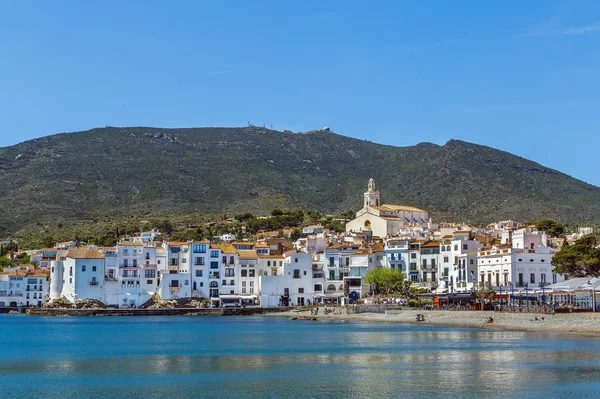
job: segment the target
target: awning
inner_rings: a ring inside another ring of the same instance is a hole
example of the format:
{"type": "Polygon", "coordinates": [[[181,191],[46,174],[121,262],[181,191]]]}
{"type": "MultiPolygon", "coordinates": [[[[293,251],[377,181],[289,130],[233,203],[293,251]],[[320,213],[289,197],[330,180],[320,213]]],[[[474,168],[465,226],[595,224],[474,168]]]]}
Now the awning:
{"type": "Polygon", "coordinates": [[[255,295],[242,295],[241,298],[243,300],[252,300],[256,299],[257,296],[255,295]]]}
{"type": "Polygon", "coordinates": [[[241,299],[241,296],[239,295],[229,295],[225,294],[227,295],[219,295],[219,298],[222,300],[237,300],[241,299]]]}
{"type": "Polygon", "coordinates": [[[333,293],[331,294],[316,294],[312,296],[315,298],[339,298],[344,297],[344,293],[333,293]]]}

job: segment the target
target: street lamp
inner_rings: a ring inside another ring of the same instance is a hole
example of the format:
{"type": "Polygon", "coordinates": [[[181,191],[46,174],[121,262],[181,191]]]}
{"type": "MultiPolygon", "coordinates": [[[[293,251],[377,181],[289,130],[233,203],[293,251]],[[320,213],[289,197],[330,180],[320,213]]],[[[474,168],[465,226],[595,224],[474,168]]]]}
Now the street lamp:
{"type": "Polygon", "coordinates": [[[530,283],[525,283],[525,290],[524,288],[526,295],[526,303],[527,311],[529,311],[529,304],[528,289],[529,291],[528,284],[530,283]]]}
{"type": "Polygon", "coordinates": [[[542,306],[544,309],[545,311],[545,285],[543,280],[539,285],[539,289],[540,287],[542,291],[542,306]]]}
{"type": "Polygon", "coordinates": [[[514,284],[511,282],[509,282],[509,284],[511,288],[511,306],[513,313],[514,311],[514,284]]]}
{"type": "Polygon", "coordinates": [[[502,287],[500,284],[499,288],[500,302],[500,311],[502,311],[503,306],[502,291],[502,287]]]}

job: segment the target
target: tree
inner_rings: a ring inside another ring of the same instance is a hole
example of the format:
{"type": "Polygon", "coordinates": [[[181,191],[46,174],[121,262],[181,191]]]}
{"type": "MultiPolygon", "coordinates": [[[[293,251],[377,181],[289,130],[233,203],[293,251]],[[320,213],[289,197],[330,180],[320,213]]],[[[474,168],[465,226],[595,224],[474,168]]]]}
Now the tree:
{"type": "Polygon", "coordinates": [[[302,235],[302,230],[299,228],[295,228],[290,235],[291,240],[295,241],[299,239],[302,235]]]}
{"type": "Polygon", "coordinates": [[[600,250],[596,248],[597,240],[594,234],[584,236],[576,241],[573,245],[564,246],[559,252],[554,255],[551,262],[554,267],[554,273],[567,274],[574,277],[600,277],[600,250]]]}
{"type": "Polygon", "coordinates": [[[405,280],[404,275],[400,269],[395,269],[379,267],[366,272],[365,281],[369,284],[374,284],[379,292],[385,295],[389,295],[393,293],[403,293],[404,289],[404,282],[405,280]]]}
{"type": "Polygon", "coordinates": [[[22,265],[29,264],[31,263],[31,259],[30,255],[26,254],[23,254],[20,259],[19,263],[22,265]]]}
{"type": "Polygon", "coordinates": [[[7,257],[0,257],[0,269],[4,269],[4,267],[9,267],[12,265],[12,261],[7,257]]]}
{"type": "Polygon", "coordinates": [[[565,228],[562,224],[560,224],[553,220],[549,219],[545,219],[539,221],[535,223],[536,229],[540,231],[543,231],[554,237],[559,237],[564,234],[565,228]]]}
{"type": "Polygon", "coordinates": [[[274,209],[271,211],[271,215],[274,216],[280,216],[284,214],[284,212],[282,210],[278,209],[274,209]]]}
{"type": "Polygon", "coordinates": [[[494,290],[488,287],[482,286],[479,287],[479,288],[474,291],[476,297],[479,300],[481,307],[482,312],[484,309],[484,304],[485,300],[487,300],[492,299],[495,294],[494,290]]]}

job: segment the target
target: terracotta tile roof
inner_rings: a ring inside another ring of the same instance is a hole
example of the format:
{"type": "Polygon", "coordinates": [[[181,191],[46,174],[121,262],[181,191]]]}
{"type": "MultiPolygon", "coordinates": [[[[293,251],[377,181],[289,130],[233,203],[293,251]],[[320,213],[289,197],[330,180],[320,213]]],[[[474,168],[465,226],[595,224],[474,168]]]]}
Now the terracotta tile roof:
{"type": "Polygon", "coordinates": [[[421,246],[424,247],[439,247],[441,243],[440,241],[434,241],[427,243],[421,246]]]}
{"type": "Polygon", "coordinates": [[[133,242],[123,241],[125,242],[120,242],[116,245],[119,246],[140,246],[140,247],[144,245],[142,242],[133,242]]]}
{"type": "Polygon", "coordinates": [[[255,250],[238,250],[239,258],[245,259],[250,258],[258,258],[258,256],[255,250]]]}
{"type": "Polygon", "coordinates": [[[104,253],[100,252],[96,250],[90,250],[86,248],[80,248],[74,249],[69,250],[66,256],[73,259],[104,259],[105,257],[104,253]]]}
{"type": "Polygon", "coordinates": [[[168,245],[171,246],[183,246],[188,245],[191,243],[189,242],[168,242],[168,245]]]}

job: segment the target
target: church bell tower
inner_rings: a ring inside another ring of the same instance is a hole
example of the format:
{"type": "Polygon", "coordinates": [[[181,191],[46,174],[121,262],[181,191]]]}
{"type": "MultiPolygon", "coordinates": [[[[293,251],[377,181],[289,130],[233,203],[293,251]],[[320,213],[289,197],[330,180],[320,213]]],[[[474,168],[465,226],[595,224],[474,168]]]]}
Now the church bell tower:
{"type": "Polygon", "coordinates": [[[381,205],[380,198],[380,194],[376,187],[375,182],[373,178],[370,178],[368,185],[368,190],[364,194],[364,208],[368,207],[379,206],[381,205]]]}

